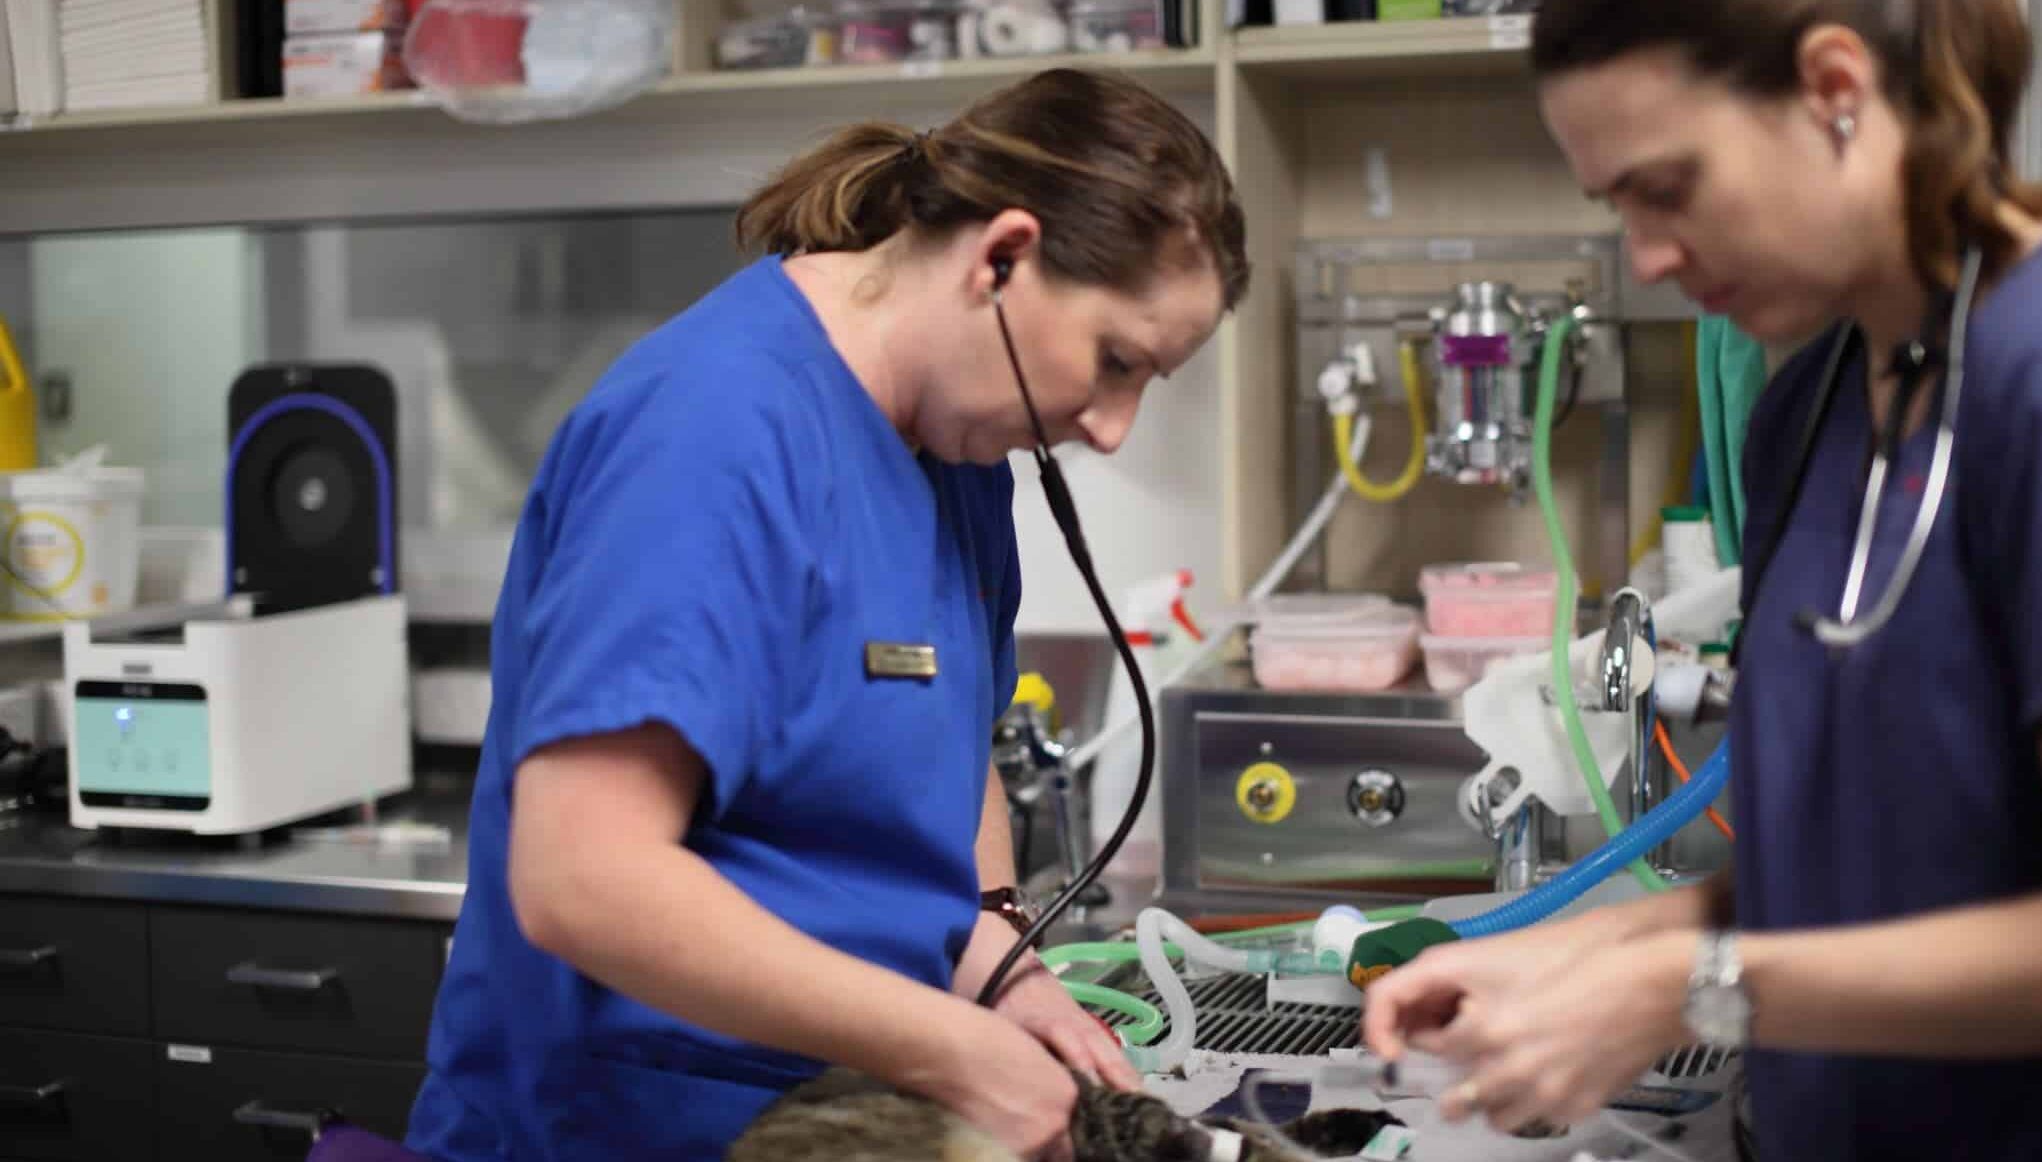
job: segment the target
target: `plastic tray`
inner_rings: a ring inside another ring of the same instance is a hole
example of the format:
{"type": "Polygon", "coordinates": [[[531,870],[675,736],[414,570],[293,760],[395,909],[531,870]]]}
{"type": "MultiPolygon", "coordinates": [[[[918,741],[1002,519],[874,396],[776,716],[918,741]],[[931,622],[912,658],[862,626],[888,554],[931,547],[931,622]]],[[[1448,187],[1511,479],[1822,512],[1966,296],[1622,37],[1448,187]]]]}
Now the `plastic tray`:
{"type": "Polygon", "coordinates": [[[1551,636],[1528,637],[1478,638],[1428,635],[1420,637],[1419,645],[1424,657],[1427,680],[1434,690],[1441,693],[1458,693],[1480,680],[1492,665],[1501,660],[1540,652],[1550,648],[1551,636]]]}
{"type": "Polygon", "coordinates": [[[1534,570],[1515,563],[1474,563],[1430,566],[1420,573],[1420,589],[1425,598],[1428,629],[1434,636],[1496,639],[1523,638],[1551,633],[1558,587],[1557,574],[1551,570],[1534,570]]]}
{"type": "Polygon", "coordinates": [[[1419,619],[1415,610],[1383,603],[1338,620],[1297,623],[1266,622],[1255,631],[1250,642],[1251,663],[1258,684],[1267,690],[1372,693],[1392,688],[1409,675],[1418,659],[1419,619]]]}

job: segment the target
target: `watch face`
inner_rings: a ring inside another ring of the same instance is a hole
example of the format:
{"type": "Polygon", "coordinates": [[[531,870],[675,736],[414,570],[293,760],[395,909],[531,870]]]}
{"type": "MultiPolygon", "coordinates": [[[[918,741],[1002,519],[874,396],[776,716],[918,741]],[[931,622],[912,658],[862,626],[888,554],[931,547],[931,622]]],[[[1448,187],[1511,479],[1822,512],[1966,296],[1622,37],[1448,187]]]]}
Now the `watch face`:
{"type": "Polygon", "coordinates": [[[1715,985],[1697,989],[1689,1005],[1688,1022],[1693,1032],[1709,1044],[1730,1047],[1741,1046],[1745,1041],[1751,1012],[1749,1002],[1740,989],[1730,985],[1715,985]]]}

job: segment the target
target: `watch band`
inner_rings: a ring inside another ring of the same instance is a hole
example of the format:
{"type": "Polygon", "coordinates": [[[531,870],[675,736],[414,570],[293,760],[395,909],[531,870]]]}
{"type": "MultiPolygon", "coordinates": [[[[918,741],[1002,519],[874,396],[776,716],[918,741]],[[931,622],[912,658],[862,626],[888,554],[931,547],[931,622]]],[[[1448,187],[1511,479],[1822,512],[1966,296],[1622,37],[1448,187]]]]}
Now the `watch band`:
{"type": "Polygon", "coordinates": [[[1734,930],[1710,930],[1702,933],[1688,984],[1688,997],[1684,1014],[1690,1029],[1707,1042],[1741,1048],[1748,1040],[1752,1013],[1749,995],[1743,984],[1743,967],[1734,930]]]}
{"type": "Polygon", "coordinates": [[[1735,933],[1727,930],[1712,930],[1704,933],[1691,983],[1697,987],[1735,987],[1741,984],[1742,967],[1736,944],[1735,933]]]}
{"type": "Polygon", "coordinates": [[[1020,934],[1025,936],[1039,916],[1039,911],[1031,905],[1017,888],[1010,886],[981,892],[980,907],[982,911],[992,912],[1004,919],[1020,934]]]}

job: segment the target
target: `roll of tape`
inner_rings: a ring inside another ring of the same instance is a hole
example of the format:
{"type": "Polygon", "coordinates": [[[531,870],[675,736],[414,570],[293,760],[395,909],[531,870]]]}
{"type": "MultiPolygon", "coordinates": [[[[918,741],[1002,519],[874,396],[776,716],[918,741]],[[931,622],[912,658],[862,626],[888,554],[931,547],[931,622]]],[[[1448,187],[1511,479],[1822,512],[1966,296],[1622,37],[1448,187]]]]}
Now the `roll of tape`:
{"type": "Polygon", "coordinates": [[[1069,29],[1065,21],[1054,9],[1039,3],[1012,2],[990,4],[979,14],[978,29],[981,47],[990,56],[1020,56],[1062,52],[1069,47],[1069,29]]]}

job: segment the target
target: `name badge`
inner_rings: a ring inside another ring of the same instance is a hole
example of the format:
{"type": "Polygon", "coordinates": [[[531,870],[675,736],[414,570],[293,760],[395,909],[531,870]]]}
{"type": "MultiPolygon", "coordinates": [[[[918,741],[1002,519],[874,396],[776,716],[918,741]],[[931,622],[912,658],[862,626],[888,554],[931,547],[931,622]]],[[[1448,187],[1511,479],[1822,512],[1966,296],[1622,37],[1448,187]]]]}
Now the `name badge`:
{"type": "Polygon", "coordinates": [[[892,679],[929,680],[937,676],[938,670],[936,652],[934,646],[898,643],[868,642],[865,647],[865,669],[868,679],[892,679]]]}

